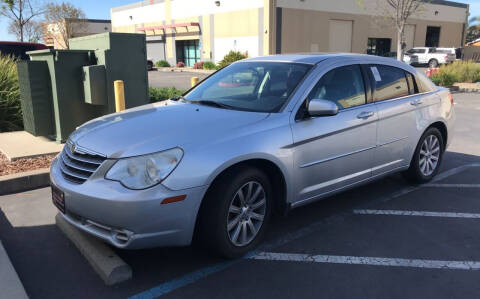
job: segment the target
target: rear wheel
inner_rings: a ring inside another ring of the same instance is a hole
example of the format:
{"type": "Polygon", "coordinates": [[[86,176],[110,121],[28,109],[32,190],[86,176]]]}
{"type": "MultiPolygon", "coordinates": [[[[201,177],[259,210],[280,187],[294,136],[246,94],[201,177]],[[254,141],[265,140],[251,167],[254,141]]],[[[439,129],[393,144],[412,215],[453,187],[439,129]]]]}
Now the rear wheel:
{"type": "Polygon", "coordinates": [[[406,172],[406,178],[415,183],[424,183],[430,181],[437,173],[439,169],[443,155],[444,147],[444,141],[442,135],[438,129],[431,127],[422,136],[417,146],[409,168],[406,172]]]}
{"type": "Polygon", "coordinates": [[[439,64],[437,60],[435,59],[431,59],[429,62],[429,66],[430,68],[434,68],[438,67],[439,64]]]}
{"type": "Polygon", "coordinates": [[[200,240],[203,244],[217,252],[224,257],[235,258],[242,256],[257,246],[263,239],[271,214],[272,207],[271,186],[267,176],[260,170],[250,167],[239,167],[220,178],[209,191],[202,206],[199,217],[198,229],[200,240]]]}

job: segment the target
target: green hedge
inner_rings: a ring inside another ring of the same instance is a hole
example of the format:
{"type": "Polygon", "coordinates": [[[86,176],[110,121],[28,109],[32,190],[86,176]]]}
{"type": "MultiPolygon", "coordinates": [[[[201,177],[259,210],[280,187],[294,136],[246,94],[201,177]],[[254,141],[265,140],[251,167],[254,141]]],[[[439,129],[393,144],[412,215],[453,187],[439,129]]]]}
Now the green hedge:
{"type": "Polygon", "coordinates": [[[0,55],[0,132],[23,130],[23,123],[21,107],[19,85],[16,64],[16,60],[8,56],[4,56],[0,55]]]}
{"type": "Polygon", "coordinates": [[[214,70],[218,68],[216,64],[214,62],[208,61],[203,64],[203,69],[212,70],[214,70]]]}
{"type": "Polygon", "coordinates": [[[232,50],[226,55],[225,55],[223,59],[218,63],[218,67],[221,68],[225,67],[234,62],[240,60],[247,58],[248,57],[238,51],[234,51],[232,50]]]}
{"type": "Polygon", "coordinates": [[[430,78],[436,85],[445,86],[451,86],[455,83],[465,83],[480,82],[480,64],[470,61],[456,61],[451,64],[447,65],[442,65],[438,73],[433,74],[430,78]]]}
{"type": "Polygon", "coordinates": [[[170,65],[167,61],[163,60],[159,60],[161,61],[157,61],[155,64],[156,67],[170,67],[170,65]]]}
{"type": "Polygon", "coordinates": [[[157,102],[180,96],[181,95],[185,92],[185,90],[181,90],[174,88],[176,87],[164,88],[156,88],[150,87],[149,90],[149,99],[151,103],[157,102]]]}

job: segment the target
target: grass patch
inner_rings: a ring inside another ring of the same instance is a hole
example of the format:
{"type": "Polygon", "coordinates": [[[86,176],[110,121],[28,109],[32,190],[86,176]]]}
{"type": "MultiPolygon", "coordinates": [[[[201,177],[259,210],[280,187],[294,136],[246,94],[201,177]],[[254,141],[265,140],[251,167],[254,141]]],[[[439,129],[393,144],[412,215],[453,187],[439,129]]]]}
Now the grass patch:
{"type": "Polygon", "coordinates": [[[17,68],[16,65],[16,60],[8,56],[0,55],[0,132],[16,131],[23,130],[23,121],[21,107],[17,68]]]}
{"type": "Polygon", "coordinates": [[[474,83],[480,81],[480,64],[470,61],[456,61],[451,64],[447,65],[442,65],[439,72],[432,75],[430,78],[436,85],[443,86],[451,86],[455,83],[474,83]]]}
{"type": "Polygon", "coordinates": [[[149,97],[150,103],[158,102],[161,101],[180,96],[181,95],[186,91],[184,90],[180,90],[174,87],[166,88],[156,88],[150,87],[149,90],[149,97]]]}

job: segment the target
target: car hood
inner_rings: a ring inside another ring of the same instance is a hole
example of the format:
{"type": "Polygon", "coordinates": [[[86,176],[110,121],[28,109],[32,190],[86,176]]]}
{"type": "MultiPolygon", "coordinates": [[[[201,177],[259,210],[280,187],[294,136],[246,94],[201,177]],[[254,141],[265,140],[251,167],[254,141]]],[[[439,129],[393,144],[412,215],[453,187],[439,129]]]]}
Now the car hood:
{"type": "Polygon", "coordinates": [[[78,146],[111,158],[119,158],[152,153],[179,146],[183,148],[191,144],[205,144],[227,136],[227,134],[233,134],[236,130],[265,119],[269,114],[263,113],[240,111],[224,109],[202,105],[171,101],[147,105],[112,114],[95,119],[86,123],[77,129],[69,138],[73,142],[78,146]]]}

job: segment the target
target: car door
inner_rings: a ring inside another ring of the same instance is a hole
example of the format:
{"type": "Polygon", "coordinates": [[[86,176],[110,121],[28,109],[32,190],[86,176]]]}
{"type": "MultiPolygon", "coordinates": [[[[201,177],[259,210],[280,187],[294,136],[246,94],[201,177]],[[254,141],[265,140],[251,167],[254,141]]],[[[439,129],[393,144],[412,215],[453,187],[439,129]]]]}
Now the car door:
{"type": "Polygon", "coordinates": [[[399,68],[386,65],[369,65],[365,69],[372,79],[373,89],[373,99],[378,112],[377,138],[374,163],[372,174],[374,176],[408,166],[410,159],[410,151],[411,145],[415,140],[417,133],[417,118],[416,111],[419,105],[415,95],[415,89],[413,85],[413,78],[411,74],[399,68]],[[412,89],[408,88],[412,85],[412,89]]]}
{"type": "Polygon", "coordinates": [[[418,63],[425,64],[423,63],[428,63],[428,58],[427,60],[429,53],[429,49],[427,48],[423,48],[425,49],[420,49],[419,53],[415,55],[419,56],[418,57],[418,63]]]}
{"type": "Polygon", "coordinates": [[[376,139],[376,125],[377,115],[374,104],[367,102],[367,96],[370,92],[369,87],[365,82],[361,67],[357,65],[342,65],[320,73],[311,90],[292,121],[294,169],[297,200],[293,205],[303,204],[340,189],[371,177],[371,170],[376,139]],[[339,108],[338,114],[333,116],[311,117],[305,114],[307,101],[314,98],[319,98],[335,102],[339,108]]]}

